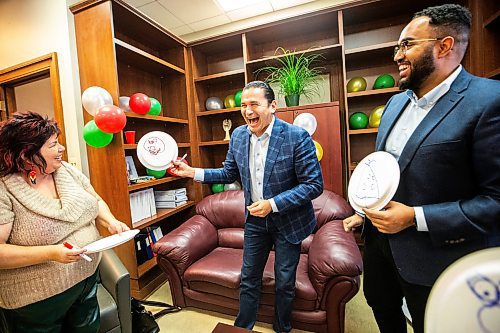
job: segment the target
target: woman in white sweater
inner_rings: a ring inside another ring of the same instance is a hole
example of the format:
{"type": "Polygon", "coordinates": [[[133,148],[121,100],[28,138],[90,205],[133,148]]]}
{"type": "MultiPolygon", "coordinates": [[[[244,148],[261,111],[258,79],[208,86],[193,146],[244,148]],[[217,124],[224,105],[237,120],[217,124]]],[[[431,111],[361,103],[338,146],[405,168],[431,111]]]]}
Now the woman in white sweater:
{"type": "Polygon", "coordinates": [[[96,296],[97,284],[97,269],[100,259],[99,253],[88,254],[93,261],[84,261],[80,255],[86,251],[80,248],[100,238],[95,223],[105,226],[111,234],[129,230],[127,226],[114,217],[106,204],[93,189],[88,179],[79,171],[61,160],[65,148],[58,143],[59,128],[55,122],[32,112],[18,114],[0,124],[0,304],[11,330],[15,332],[97,332],[99,328],[99,310],[96,296]],[[73,249],[65,248],[64,241],[73,244],[73,249]]]}

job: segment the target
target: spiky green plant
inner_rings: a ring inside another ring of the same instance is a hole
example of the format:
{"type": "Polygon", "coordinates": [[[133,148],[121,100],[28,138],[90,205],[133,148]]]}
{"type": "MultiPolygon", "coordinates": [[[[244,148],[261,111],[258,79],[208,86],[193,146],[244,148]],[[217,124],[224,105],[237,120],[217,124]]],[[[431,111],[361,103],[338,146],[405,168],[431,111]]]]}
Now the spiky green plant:
{"type": "Polygon", "coordinates": [[[278,56],[276,60],[279,64],[276,66],[267,66],[259,69],[254,72],[257,77],[262,73],[268,75],[263,79],[268,83],[277,83],[280,88],[279,94],[286,96],[290,96],[295,94],[299,95],[303,95],[310,99],[310,94],[319,94],[318,89],[319,78],[325,67],[311,67],[314,63],[325,57],[320,54],[314,54],[298,53],[279,47],[274,54],[278,56]]]}

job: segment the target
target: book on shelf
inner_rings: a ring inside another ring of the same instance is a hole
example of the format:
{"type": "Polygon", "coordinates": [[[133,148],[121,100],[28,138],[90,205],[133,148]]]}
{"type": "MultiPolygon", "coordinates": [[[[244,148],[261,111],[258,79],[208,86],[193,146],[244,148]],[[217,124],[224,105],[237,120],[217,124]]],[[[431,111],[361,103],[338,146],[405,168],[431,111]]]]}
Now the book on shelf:
{"type": "Polygon", "coordinates": [[[140,191],[134,192],[129,195],[130,199],[131,217],[133,226],[143,219],[148,218],[153,216],[157,214],[156,208],[153,189],[148,189],[140,191]]]}

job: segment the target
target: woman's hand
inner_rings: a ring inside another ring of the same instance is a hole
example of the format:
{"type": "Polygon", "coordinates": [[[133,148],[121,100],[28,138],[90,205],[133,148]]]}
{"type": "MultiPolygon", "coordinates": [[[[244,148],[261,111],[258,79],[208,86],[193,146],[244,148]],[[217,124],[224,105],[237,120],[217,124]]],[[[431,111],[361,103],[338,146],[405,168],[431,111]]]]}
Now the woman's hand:
{"type": "Polygon", "coordinates": [[[110,233],[111,234],[115,234],[130,230],[130,229],[127,225],[122,222],[115,219],[113,220],[111,220],[108,225],[107,228],[110,233]]]}
{"type": "Polygon", "coordinates": [[[54,261],[66,264],[76,262],[83,259],[80,254],[84,253],[88,250],[80,248],[76,249],[75,248],[71,249],[66,248],[62,243],[57,245],[53,245],[51,258],[54,261]]]}
{"type": "Polygon", "coordinates": [[[363,219],[360,215],[356,214],[353,215],[343,220],[344,231],[349,232],[355,230],[355,228],[359,226],[363,223],[363,219]]]}

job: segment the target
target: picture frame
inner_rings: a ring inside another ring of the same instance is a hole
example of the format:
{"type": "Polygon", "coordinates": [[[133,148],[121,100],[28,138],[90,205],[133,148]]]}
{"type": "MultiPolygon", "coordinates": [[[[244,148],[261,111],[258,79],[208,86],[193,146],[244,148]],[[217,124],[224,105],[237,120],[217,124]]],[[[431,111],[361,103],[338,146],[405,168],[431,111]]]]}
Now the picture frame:
{"type": "Polygon", "coordinates": [[[138,176],[134,161],[132,156],[125,156],[125,157],[127,168],[128,179],[130,180],[138,178],[140,176],[138,176]]]}

